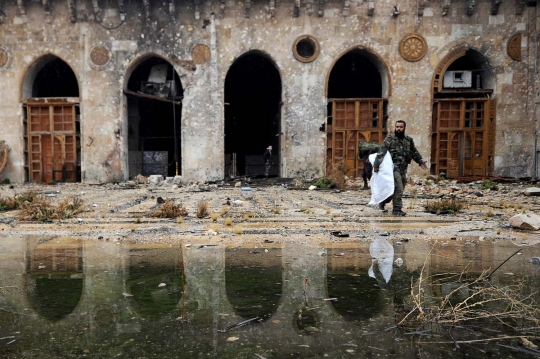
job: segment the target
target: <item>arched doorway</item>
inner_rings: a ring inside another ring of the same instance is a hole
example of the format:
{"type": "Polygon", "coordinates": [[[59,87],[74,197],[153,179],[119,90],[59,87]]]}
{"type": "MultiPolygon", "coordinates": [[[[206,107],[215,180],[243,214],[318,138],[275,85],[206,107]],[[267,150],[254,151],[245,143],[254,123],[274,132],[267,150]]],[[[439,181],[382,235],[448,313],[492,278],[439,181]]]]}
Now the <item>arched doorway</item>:
{"type": "Polygon", "coordinates": [[[280,165],[281,101],[282,85],[280,75],[274,63],[265,55],[256,51],[252,51],[241,56],[233,63],[228,72],[225,81],[225,172],[227,177],[234,177],[238,175],[263,176],[265,172],[265,165],[262,156],[268,146],[272,145],[273,163],[270,169],[270,176],[280,176],[280,165]]]}
{"type": "Polygon", "coordinates": [[[181,174],[181,118],[183,90],[178,74],[170,63],[160,57],[152,56],[141,62],[133,71],[129,78],[125,92],[127,96],[128,120],[128,137],[129,177],[131,178],[140,174],[147,176],[157,174],[167,177],[181,174]]]}
{"type": "Polygon", "coordinates": [[[495,120],[495,111],[496,105],[492,96],[495,86],[493,74],[486,58],[477,51],[466,47],[462,47],[453,51],[444,58],[436,69],[433,77],[432,86],[433,112],[432,116],[431,173],[435,175],[442,175],[450,178],[493,175],[494,162],[495,120]]]}
{"type": "Polygon", "coordinates": [[[73,71],[68,64],[61,59],[53,55],[46,55],[37,60],[29,67],[23,80],[22,93],[22,99],[25,115],[24,131],[26,160],[25,169],[25,181],[53,182],[80,181],[81,168],[80,163],[80,133],[79,88],[77,79],[73,71]]]}
{"type": "Polygon", "coordinates": [[[358,47],[347,52],[336,61],[331,70],[328,80],[328,102],[326,131],[327,135],[327,173],[331,171],[337,166],[344,165],[347,176],[360,177],[364,166],[364,161],[358,157],[358,144],[363,141],[382,143],[386,135],[388,97],[390,93],[390,84],[387,67],[377,55],[362,47],[358,47]]]}

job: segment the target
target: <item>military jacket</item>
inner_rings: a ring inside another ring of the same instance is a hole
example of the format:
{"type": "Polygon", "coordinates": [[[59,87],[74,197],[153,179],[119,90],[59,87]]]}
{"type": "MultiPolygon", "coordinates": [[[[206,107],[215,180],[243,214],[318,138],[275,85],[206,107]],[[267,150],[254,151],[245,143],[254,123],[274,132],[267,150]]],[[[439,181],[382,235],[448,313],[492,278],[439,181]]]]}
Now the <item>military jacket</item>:
{"type": "Polygon", "coordinates": [[[398,138],[395,134],[391,134],[386,137],[377,155],[373,165],[374,168],[378,168],[383,160],[385,155],[389,150],[391,155],[394,166],[394,171],[398,171],[406,174],[408,165],[413,160],[420,165],[424,162],[421,155],[415,147],[413,139],[405,134],[404,138],[398,138]]]}

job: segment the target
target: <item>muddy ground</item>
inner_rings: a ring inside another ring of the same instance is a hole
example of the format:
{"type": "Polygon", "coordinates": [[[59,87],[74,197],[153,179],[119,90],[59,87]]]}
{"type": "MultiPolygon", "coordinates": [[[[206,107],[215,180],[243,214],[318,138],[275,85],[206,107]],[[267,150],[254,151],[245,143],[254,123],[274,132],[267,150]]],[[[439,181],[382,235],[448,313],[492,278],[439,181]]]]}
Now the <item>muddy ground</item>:
{"type": "Polygon", "coordinates": [[[279,243],[287,240],[305,243],[369,241],[380,235],[393,242],[400,241],[438,240],[443,242],[460,241],[479,242],[483,241],[506,242],[510,241],[518,245],[532,245],[540,242],[540,232],[511,228],[508,223],[510,217],[520,213],[539,213],[540,199],[525,195],[525,190],[535,184],[528,182],[516,182],[498,183],[496,188],[486,189],[485,182],[461,183],[413,177],[405,190],[404,209],[408,216],[398,218],[367,205],[371,195],[369,190],[361,190],[359,182],[349,181],[347,190],[306,190],[307,185],[293,181],[273,180],[254,180],[250,183],[235,181],[215,183],[191,184],[180,186],[154,186],[132,182],[98,185],[72,184],[40,185],[36,184],[14,185],[0,185],[0,196],[6,198],[28,191],[37,191],[54,204],[70,197],[80,197],[84,204],[84,211],[73,218],[43,222],[19,220],[20,210],[0,211],[0,232],[4,235],[50,235],[109,241],[131,241],[137,243],[189,243],[231,246],[269,242],[279,243]],[[174,218],[154,218],[150,213],[159,208],[158,197],[171,200],[186,207],[188,214],[181,222],[174,218]],[[454,214],[427,213],[425,206],[446,198],[453,198],[466,207],[454,214]],[[208,201],[211,216],[197,219],[196,212],[200,201],[208,201]],[[252,198],[246,198],[240,186],[250,186],[252,198]],[[331,232],[342,232],[339,237],[331,232]]]}

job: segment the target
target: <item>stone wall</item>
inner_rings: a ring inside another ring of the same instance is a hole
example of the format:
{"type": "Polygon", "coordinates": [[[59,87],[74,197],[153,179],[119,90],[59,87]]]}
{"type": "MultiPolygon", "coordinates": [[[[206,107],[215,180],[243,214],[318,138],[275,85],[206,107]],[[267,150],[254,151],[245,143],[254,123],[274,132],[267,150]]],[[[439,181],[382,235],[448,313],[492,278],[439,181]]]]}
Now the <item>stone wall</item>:
{"type": "Polygon", "coordinates": [[[128,177],[127,102],[123,91],[133,70],[148,56],[159,56],[173,64],[180,78],[184,92],[181,127],[182,141],[182,174],[184,178],[196,180],[219,180],[224,178],[224,84],[228,69],[238,57],[254,49],[268,57],[279,71],[282,83],[281,133],[281,176],[286,177],[323,175],[326,168],[326,134],[318,129],[327,117],[326,91],[330,71],[337,60],[349,50],[361,46],[377,55],[389,72],[388,112],[391,126],[396,119],[407,119],[409,132],[426,160],[430,157],[432,105],[431,90],[434,70],[449,52],[461,46],[467,46],[484,55],[495,80],[492,98],[497,100],[495,160],[495,176],[536,177],[536,138],[539,91],[538,86],[538,8],[513,1],[399,1],[399,14],[393,16],[394,0],[361,1],[301,2],[295,17],[295,1],[263,2],[257,1],[245,3],[231,1],[198,3],[173,1],[155,2],[132,1],[129,8],[120,0],[98,13],[106,25],[117,29],[104,29],[93,17],[95,1],[82,1],[50,2],[50,9],[35,1],[3,3],[0,28],[0,47],[8,59],[0,68],[0,124],[3,138],[11,148],[8,165],[1,176],[16,182],[24,182],[23,82],[32,81],[30,67],[44,55],[51,54],[60,58],[71,67],[79,82],[81,122],[81,155],[82,181],[90,183],[121,181],[128,177]],[[427,41],[428,51],[421,60],[412,63],[399,56],[400,39],[411,33],[421,34],[427,41]],[[314,62],[302,63],[293,57],[292,46],[297,37],[304,34],[313,35],[320,43],[320,55],[314,62]],[[90,62],[90,52],[97,44],[110,49],[111,61],[98,68],[90,62]],[[521,61],[514,61],[507,54],[507,40],[516,33],[522,33],[521,61]],[[195,64],[192,60],[192,48],[198,44],[208,45],[211,57],[207,63],[195,64]]]}

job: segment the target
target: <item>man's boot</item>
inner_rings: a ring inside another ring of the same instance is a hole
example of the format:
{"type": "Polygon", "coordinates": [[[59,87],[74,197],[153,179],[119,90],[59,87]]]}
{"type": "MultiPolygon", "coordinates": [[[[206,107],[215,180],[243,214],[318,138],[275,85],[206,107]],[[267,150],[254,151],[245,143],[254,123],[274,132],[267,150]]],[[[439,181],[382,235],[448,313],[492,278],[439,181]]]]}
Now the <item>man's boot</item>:
{"type": "Polygon", "coordinates": [[[392,215],[397,216],[406,216],[406,213],[404,212],[400,209],[395,209],[392,211],[392,215]]]}
{"type": "Polygon", "coordinates": [[[368,190],[369,188],[367,182],[368,181],[364,181],[364,185],[362,189],[363,190],[368,190]]]}
{"type": "Polygon", "coordinates": [[[388,212],[387,211],[385,208],[385,203],[383,202],[379,203],[378,206],[379,210],[380,210],[384,212],[388,212]]]}

